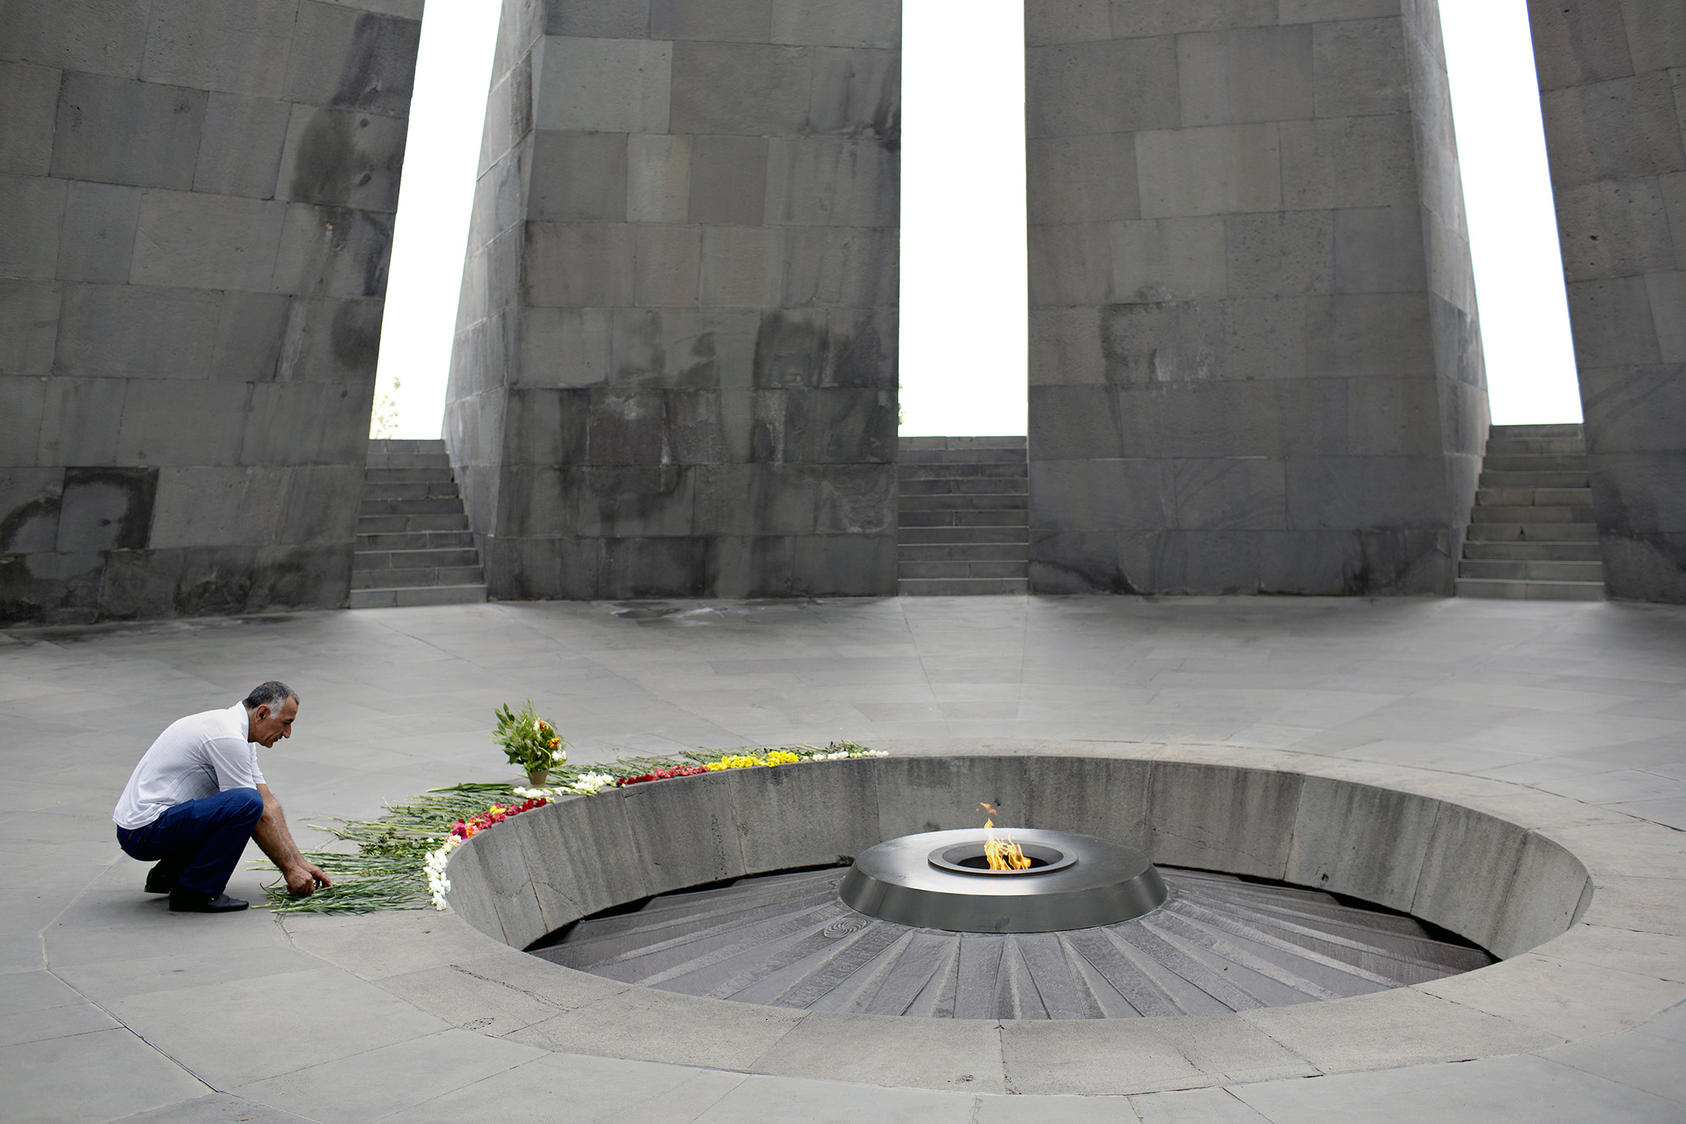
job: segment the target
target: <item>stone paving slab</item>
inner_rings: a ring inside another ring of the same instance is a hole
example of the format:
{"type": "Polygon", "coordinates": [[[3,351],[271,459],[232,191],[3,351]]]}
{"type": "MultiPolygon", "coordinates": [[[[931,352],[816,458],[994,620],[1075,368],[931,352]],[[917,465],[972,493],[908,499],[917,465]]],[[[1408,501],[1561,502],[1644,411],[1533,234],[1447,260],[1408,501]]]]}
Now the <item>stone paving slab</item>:
{"type": "Polygon", "coordinates": [[[1486,1124],[1537,1124],[1541,1121],[1591,1121],[1674,1122],[1681,1119],[1681,1103],[1527,1054],[1484,1059],[1453,1066],[1391,1068],[1369,1073],[1339,1075],[1293,1085],[1274,1083],[1235,1087],[1233,1094],[1271,1121],[1332,1120],[1362,1124],[1410,1119],[1433,1120],[1478,1120],[1486,1124]]]}
{"type": "Polygon", "coordinates": [[[113,1001],[108,1008],[126,1026],[171,1058],[193,1058],[193,1070],[213,1086],[225,1089],[327,1063],[384,1045],[438,1033],[449,1026],[376,988],[350,978],[343,972],[324,966],[311,970],[151,992],[113,1001]],[[285,1039],[278,1039],[276,1027],[287,1027],[285,1039]]]}
{"type": "Polygon", "coordinates": [[[422,1104],[484,1078],[494,1078],[538,1057],[541,1051],[503,1039],[452,1027],[441,1032],[343,1056],[263,1080],[230,1088],[230,1092],[249,1100],[320,1121],[359,1124],[403,1108],[422,1104]]]}
{"type": "Polygon", "coordinates": [[[5,1075],[7,1120],[59,1123],[68,1120],[110,1120],[136,1112],[197,1098],[209,1091],[204,1081],[126,1029],[115,1028],[65,1037],[52,1037],[0,1047],[0,1073],[5,1075]],[[99,1080],[88,1080],[90,1074],[99,1074],[99,1080]]]}

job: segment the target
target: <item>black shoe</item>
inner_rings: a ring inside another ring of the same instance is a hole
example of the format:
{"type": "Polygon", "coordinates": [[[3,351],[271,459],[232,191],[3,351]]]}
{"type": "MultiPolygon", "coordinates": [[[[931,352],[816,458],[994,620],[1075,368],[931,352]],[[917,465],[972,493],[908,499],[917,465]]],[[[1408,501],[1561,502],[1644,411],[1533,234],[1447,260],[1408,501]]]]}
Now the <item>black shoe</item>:
{"type": "Polygon", "coordinates": [[[145,892],[152,894],[162,894],[171,893],[175,888],[182,869],[181,863],[166,859],[158,863],[149,871],[145,883],[145,892]]]}
{"type": "Polygon", "coordinates": [[[176,888],[170,891],[169,909],[174,912],[219,913],[240,911],[248,908],[249,904],[246,900],[234,898],[222,893],[212,895],[207,893],[176,888]]]}

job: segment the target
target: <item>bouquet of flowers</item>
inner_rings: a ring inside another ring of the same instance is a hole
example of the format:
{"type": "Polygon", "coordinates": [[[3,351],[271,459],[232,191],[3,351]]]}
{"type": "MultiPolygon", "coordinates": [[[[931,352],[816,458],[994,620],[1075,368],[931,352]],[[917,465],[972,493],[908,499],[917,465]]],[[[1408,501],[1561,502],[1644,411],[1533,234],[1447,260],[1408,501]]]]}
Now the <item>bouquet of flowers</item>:
{"type": "Polygon", "coordinates": [[[510,763],[525,771],[534,784],[542,784],[549,770],[561,766],[566,760],[566,744],[552,724],[538,717],[529,699],[518,712],[512,712],[507,703],[494,712],[497,723],[492,739],[502,746],[510,763]]]}

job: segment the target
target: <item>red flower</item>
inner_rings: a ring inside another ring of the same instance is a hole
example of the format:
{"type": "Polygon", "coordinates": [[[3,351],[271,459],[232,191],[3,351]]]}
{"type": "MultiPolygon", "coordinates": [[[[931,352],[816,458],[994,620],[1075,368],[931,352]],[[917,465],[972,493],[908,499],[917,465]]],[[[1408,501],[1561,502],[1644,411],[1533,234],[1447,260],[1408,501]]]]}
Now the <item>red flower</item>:
{"type": "Polygon", "coordinates": [[[635,776],[619,778],[613,782],[615,786],[624,787],[629,785],[670,778],[705,774],[707,770],[698,766],[682,765],[662,768],[651,772],[635,776]]]}

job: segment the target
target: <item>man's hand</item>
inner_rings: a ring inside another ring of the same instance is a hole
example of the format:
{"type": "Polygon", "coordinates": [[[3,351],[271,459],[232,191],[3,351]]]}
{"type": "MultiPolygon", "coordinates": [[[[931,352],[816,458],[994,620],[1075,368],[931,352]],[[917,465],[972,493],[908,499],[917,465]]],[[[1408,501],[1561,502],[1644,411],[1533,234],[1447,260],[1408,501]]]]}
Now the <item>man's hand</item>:
{"type": "Polygon", "coordinates": [[[284,876],[290,896],[302,897],[311,895],[318,886],[327,887],[332,885],[331,879],[315,865],[301,858],[297,866],[291,867],[285,871],[284,876]]]}

